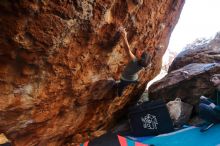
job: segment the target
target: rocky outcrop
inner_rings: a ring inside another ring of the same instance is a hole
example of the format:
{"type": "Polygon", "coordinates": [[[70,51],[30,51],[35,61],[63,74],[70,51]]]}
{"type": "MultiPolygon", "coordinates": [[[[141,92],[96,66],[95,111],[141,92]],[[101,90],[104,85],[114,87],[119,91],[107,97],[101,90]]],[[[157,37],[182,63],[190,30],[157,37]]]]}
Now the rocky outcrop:
{"type": "Polygon", "coordinates": [[[219,57],[220,51],[220,33],[218,33],[214,39],[210,40],[203,39],[195,41],[194,43],[190,44],[186,47],[186,50],[180,53],[174,60],[169,68],[168,72],[179,69],[180,68],[192,63],[220,63],[220,55],[219,57]]]}
{"type": "Polygon", "coordinates": [[[4,0],[0,0],[0,24],[1,28],[0,41],[0,132],[4,132],[13,142],[16,145],[20,146],[43,145],[63,145],[68,142],[80,142],[92,138],[100,131],[105,131],[113,123],[116,116],[115,112],[121,109],[128,103],[137,96],[138,92],[143,91],[148,81],[152,79],[155,75],[159,73],[161,66],[161,59],[167,47],[170,35],[178,19],[185,0],[163,0],[159,1],[151,0],[117,0],[113,1],[109,0],[38,0],[27,1],[21,0],[14,1],[4,0]],[[119,79],[122,70],[127,62],[126,58],[117,28],[122,25],[127,28],[129,41],[132,47],[135,46],[142,50],[146,49],[152,56],[152,66],[140,74],[140,83],[127,89],[122,97],[115,97],[112,93],[113,80],[119,79]]]}
{"type": "Polygon", "coordinates": [[[169,70],[170,71],[164,78],[150,86],[149,91],[150,99],[163,98],[167,101],[172,100],[176,98],[180,98],[184,101],[193,105],[197,104],[201,95],[209,96],[214,92],[214,87],[210,81],[211,74],[212,75],[220,72],[220,36],[218,33],[214,39],[201,44],[193,44],[189,46],[189,48],[179,54],[174,60],[169,70]]]}
{"type": "Polygon", "coordinates": [[[189,103],[193,105],[197,104],[200,96],[205,95],[209,96],[214,90],[214,88],[210,81],[210,77],[212,74],[219,73],[220,71],[220,64],[200,64],[194,63],[183,67],[183,68],[171,72],[162,79],[157,82],[156,82],[150,86],[149,91],[149,95],[150,99],[164,98],[167,101],[173,100],[178,97],[179,98],[180,98],[185,102],[189,103]]]}

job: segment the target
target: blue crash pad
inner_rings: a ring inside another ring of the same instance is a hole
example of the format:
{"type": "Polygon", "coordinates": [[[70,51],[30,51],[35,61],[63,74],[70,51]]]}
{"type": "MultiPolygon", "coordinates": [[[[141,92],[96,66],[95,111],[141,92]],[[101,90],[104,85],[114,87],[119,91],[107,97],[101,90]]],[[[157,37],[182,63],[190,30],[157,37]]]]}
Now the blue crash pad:
{"type": "Polygon", "coordinates": [[[159,135],[157,136],[149,137],[135,138],[137,142],[138,141],[142,141],[141,142],[146,144],[148,143],[153,144],[156,146],[220,146],[220,124],[216,125],[215,125],[212,127],[207,131],[203,133],[200,132],[200,128],[192,126],[178,131],[166,134],[159,135]]]}

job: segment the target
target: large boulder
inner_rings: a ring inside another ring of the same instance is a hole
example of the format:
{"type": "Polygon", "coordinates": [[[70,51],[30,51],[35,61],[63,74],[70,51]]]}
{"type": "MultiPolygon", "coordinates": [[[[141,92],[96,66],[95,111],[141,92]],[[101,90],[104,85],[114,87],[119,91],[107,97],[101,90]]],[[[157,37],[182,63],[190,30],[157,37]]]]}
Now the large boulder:
{"type": "Polygon", "coordinates": [[[206,41],[202,43],[190,44],[186,50],[180,53],[174,60],[170,68],[169,67],[169,72],[165,77],[151,85],[149,88],[149,93],[150,99],[163,98],[167,101],[173,100],[178,97],[184,101],[193,105],[197,105],[201,95],[211,96],[215,89],[215,88],[210,81],[210,78],[213,74],[220,73],[220,36],[218,33],[213,40],[206,41]]]}
{"type": "Polygon", "coordinates": [[[45,145],[63,145],[69,142],[79,143],[95,136],[98,132],[107,130],[118,116],[116,112],[123,108],[129,102],[137,98],[137,94],[144,90],[147,82],[160,72],[162,56],[166,50],[170,35],[178,19],[185,0],[163,0],[159,1],[151,0],[95,0],[19,0],[15,1],[5,0],[0,0],[0,23],[1,29],[0,40],[0,132],[4,133],[12,140],[15,145],[22,146],[45,145]],[[121,72],[127,62],[120,36],[116,29],[122,25],[127,28],[129,41],[132,47],[136,46],[141,50],[146,49],[152,56],[152,66],[141,73],[139,85],[129,87],[125,92],[122,97],[115,97],[112,93],[113,79],[118,81],[121,72]]]}
{"type": "Polygon", "coordinates": [[[174,60],[170,66],[168,72],[179,69],[180,68],[192,63],[220,63],[220,33],[217,33],[217,34],[214,39],[208,40],[210,39],[199,39],[194,42],[193,43],[186,46],[186,50],[181,52],[174,60]]]}

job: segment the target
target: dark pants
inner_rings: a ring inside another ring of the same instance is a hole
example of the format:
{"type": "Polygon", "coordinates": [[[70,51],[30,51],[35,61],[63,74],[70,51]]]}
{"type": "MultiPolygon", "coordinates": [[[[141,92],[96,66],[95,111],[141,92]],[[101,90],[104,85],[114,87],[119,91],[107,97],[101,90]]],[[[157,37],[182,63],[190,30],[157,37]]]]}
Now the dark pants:
{"type": "Polygon", "coordinates": [[[207,100],[202,99],[199,105],[199,113],[201,118],[206,121],[212,123],[220,123],[220,113],[216,112],[211,106],[210,108],[209,104],[212,103],[207,100]]]}
{"type": "Polygon", "coordinates": [[[118,88],[118,96],[121,96],[123,92],[123,91],[128,85],[138,83],[138,81],[126,81],[121,79],[117,86],[118,88]]]}

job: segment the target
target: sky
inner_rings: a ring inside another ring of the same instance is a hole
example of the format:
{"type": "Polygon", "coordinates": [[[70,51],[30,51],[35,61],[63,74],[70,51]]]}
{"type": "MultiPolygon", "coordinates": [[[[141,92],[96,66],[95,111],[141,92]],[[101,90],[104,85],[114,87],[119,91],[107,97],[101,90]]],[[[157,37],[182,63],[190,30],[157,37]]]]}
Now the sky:
{"type": "Polygon", "coordinates": [[[219,30],[220,32],[220,0],[186,0],[178,22],[171,35],[170,41],[169,43],[168,50],[172,51],[173,52],[179,52],[188,44],[194,41],[195,39],[204,37],[207,38],[213,37],[219,30]]]}

